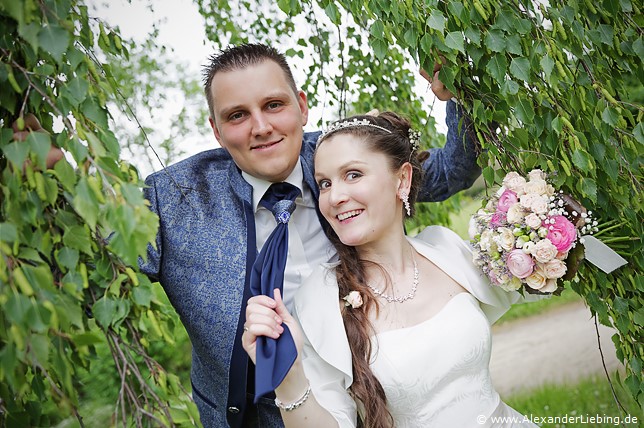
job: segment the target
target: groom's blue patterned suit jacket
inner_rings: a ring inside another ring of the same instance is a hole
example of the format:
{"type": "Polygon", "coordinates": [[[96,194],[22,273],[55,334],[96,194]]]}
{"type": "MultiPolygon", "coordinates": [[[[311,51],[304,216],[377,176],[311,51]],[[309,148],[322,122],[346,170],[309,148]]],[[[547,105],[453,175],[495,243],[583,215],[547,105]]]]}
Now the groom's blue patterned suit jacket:
{"type": "MultiPolygon", "coordinates": [[[[147,260],[141,263],[142,270],[152,279],[161,283],[187,331],[193,346],[191,375],[193,396],[199,409],[201,421],[206,428],[240,426],[246,404],[246,367],[248,360],[240,341],[248,292],[248,274],[256,255],[254,215],[252,205],[252,188],[244,179],[227,151],[222,148],[200,153],[153,174],[146,179],[145,197],[150,201],[152,211],[158,214],[160,222],[155,248],[149,247],[147,260]]],[[[418,200],[433,201],[442,200],[462,189],[469,187],[480,173],[474,148],[457,133],[459,117],[455,103],[449,102],[447,108],[448,137],[444,149],[433,149],[429,158],[424,164],[425,181],[418,200]]],[[[305,179],[317,200],[318,191],[313,176],[313,151],[319,133],[305,133],[300,157],[305,179]]],[[[264,399],[257,408],[262,427],[282,427],[279,412],[271,400],[264,399]]]]}

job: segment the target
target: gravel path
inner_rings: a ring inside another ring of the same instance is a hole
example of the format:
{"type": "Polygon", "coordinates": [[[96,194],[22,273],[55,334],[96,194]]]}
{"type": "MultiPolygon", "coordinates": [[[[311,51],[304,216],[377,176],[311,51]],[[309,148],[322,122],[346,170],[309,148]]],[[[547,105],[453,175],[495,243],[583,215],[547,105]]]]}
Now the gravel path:
{"type": "MultiPolygon", "coordinates": [[[[603,373],[602,361],[598,345],[594,321],[588,308],[581,302],[574,302],[544,313],[493,327],[493,344],[490,368],[494,385],[502,398],[519,391],[533,388],[545,383],[574,383],[577,379],[597,373],[603,373]]],[[[615,355],[615,348],[612,342],[613,329],[599,324],[600,342],[606,365],[611,376],[618,367],[623,367],[615,355]]]]}

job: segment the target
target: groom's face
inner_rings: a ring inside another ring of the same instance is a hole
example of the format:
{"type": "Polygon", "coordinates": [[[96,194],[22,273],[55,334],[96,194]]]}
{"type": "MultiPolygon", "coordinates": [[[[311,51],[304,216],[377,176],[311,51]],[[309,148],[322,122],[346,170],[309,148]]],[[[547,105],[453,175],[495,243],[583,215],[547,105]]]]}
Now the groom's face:
{"type": "Polygon", "coordinates": [[[235,70],[217,73],[212,79],[211,89],[214,116],[210,120],[215,136],[222,147],[228,151],[239,168],[253,176],[272,182],[284,181],[292,171],[298,161],[302,142],[303,128],[308,118],[308,110],[306,96],[302,91],[295,92],[289,83],[283,70],[275,62],[268,60],[261,63],[235,70]]]}

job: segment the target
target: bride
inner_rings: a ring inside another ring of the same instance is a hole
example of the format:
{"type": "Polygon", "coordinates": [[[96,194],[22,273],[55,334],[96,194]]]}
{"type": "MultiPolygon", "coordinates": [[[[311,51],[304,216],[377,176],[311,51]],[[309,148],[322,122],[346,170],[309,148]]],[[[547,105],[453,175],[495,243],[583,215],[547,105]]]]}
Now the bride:
{"type": "Polygon", "coordinates": [[[295,295],[294,317],[287,312],[278,289],[274,298],[259,296],[249,299],[242,344],[255,363],[255,342],[258,336],[278,338],[287,324],[298,348],[298,357],[286,377],[276,389],[276,401],[286,426],[355,427],[532,427],[536,426],[502,402],[490,379],[491,324],[522,296],[491,286],[473,265],[469,247],[451,230],[436,226],[429,227],[416,238],[405,237],[403,222],[405,216],[411,216],[422,177],[417,155],[418,138],[406,120],[386,111],[377,116],[359,116],[336,122],[319,139],[315,159],[315,177],[320,189],[319,209],[331,227],[328,233],[338,252],[337,262],[320,266],[295,295]]]}

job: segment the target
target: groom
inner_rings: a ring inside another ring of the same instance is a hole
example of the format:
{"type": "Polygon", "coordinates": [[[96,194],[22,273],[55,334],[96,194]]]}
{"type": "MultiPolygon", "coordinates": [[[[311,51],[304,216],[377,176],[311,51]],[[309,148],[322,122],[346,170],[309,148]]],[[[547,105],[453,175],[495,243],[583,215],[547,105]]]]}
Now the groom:
{"type": "MultiPolygon", "coordinates": [[[[328,261],[334,252],[323,231],[317,205],[318,189],[313,178],[313,152],[319,132],[304,134],[303,128],[308,118],[307,96],[296,85],[284,56],[272,48],[261,44],[246,44],[229,48],[212,57],[204,72],[211,127],[221,148],[200,153],[149,176],[145,193],[151,208],[159,216],[160,226],[154,247],[149,247],[147,261],[140,266],[146,274],[161,283],[187,330],[193,346],[191,379],[193,395],[204,427],[282,427],[280,413],[270,398],[262,398],[257,405],[253,404],[254,369],[241,345],[246,303],[250,295],[249,278],[253,262],[275,225],[273,215],[259,203],[271,183],[289,182],[301,191],[289,224],[289,248],[284,277],[284,300],[289,305],[296,290],[318,264],[328,261]]],[[[449,101],[447,109],[448,135],[445,148],[432,150],[423,166],[425,171],[424,185],[419,200],[440,201],[471,185],[480,173],[472,140],[458,130],[460,116],[455,103],[449,101]]]]}

